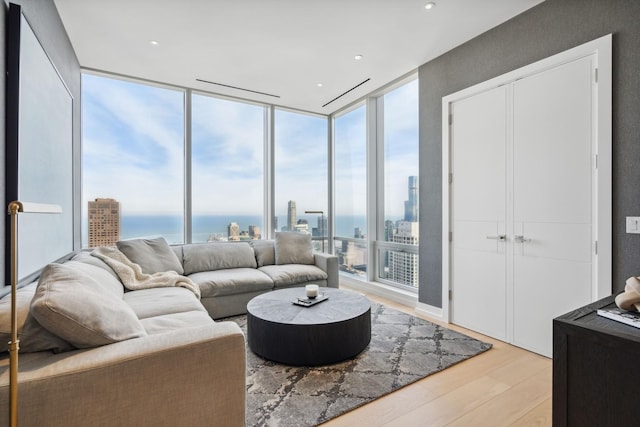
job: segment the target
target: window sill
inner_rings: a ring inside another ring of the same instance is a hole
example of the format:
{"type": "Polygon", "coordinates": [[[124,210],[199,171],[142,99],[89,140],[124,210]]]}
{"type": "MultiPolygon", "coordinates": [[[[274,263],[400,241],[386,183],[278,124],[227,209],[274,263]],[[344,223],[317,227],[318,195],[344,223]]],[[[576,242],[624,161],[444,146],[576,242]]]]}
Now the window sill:
{"type": "Polygon", "coordinates": [[[416,293],[411,292],[378,282],[370,282],[365,280],[361,280],[342,275],[340,275],[339,280],[340,285],[344,285],[349,288],[385,298],[408,307],[415,309],[418,303],[418,297],[416,293]]]}

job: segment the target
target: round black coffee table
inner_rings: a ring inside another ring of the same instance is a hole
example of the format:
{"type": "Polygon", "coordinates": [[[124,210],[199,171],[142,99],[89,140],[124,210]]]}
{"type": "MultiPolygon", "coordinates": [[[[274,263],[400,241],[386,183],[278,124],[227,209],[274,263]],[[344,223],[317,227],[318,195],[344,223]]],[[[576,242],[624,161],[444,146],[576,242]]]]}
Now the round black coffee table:
{"type": "Polygon", "coordinates": [[[247,333],[248,345],[252,351],[263,358],[288,365],[301,366],[316,366],[334,363],[354,357],[366,348],[371,338],[370,301],[365,297],[356,293],[333,288],[321,287],[320,292],[327,296],[327,300],[310,307],[299,306],[292,303],[299,297],[305,298],[305,288],[291,288],[273,291],[255,297],[247,304],[247,333]]]}

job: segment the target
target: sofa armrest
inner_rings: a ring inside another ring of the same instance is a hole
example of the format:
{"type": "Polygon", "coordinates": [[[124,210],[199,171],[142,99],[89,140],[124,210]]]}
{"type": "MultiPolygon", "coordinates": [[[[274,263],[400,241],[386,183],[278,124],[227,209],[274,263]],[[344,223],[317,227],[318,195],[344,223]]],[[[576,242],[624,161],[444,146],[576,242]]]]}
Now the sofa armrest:
{"type": "Polygon", "coordinates": [[[339,288],[339,282],[338,259],[335,255],[321,253],[314,253],[315,265],[327,273],[327,287],[339,288]]]}
{"type": "MultiPolygon", "coordinates": [[[[232,322],[219,322],[211,325],[193,327],[124,341],[100,347],[57,354],[46,352],[20,355],[19,384],[19,418],[21,426],[189,425],[245,426],[246,385],[246,358],[244,337],[238,325],[232,322]]],[[[8,365],[0,366],[0,405],[8,409],[8,365]]]]}

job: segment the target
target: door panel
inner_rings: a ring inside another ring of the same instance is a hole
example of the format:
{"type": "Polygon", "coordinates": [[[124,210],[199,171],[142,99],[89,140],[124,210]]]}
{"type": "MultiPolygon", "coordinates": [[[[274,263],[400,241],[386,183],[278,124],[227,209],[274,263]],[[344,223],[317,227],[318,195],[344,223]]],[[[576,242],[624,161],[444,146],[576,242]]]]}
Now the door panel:
{"type": "Polygon", "coordinates": [[[451,129],[451,152],[453,181],[451,189],[451,228],[453,235],[452,245],[451,280],[452,299],[451,320],[455,323],[500,339],[506,339],[506,306],[505,241],[496,238],[505,234],[506,208],[506,189],[505,185],[506,163],[506,89],[500,87],[457,102],[451,108],[454,119],[451,129]]]}
{"type": "Polygon", "coordinates": [[[590,289],[591,278],[591,263],[570,262],[546,258],[522,257],[516,257],[514,268],[517,272],[517,285],[514,290],[514,335],[513,344],[549,357],[552,355],[552,319],[592,301],[590,289]]]}
{"type": "Polygon", "coordinates": [[[514,149],[514,220],[523,222],[591,223],[591,155],[592,135],[591,58],[585,58],[518,81],[514,83],[513,143],[514,149]]]}
{"type": "Polygon", "coordinates": [[[506,305],[504,256],[496,253],[458,249],[454,249],[453,257],[456,261],[454,268],[453,304],[451,313],[453,323],[498,339],[506,340],[506,305]]]}
{"type": "Polygon", "coordinates": [[[593,249],[592,222],[593,138],[592,57],[585,57],[450,104],[453,121],[450,128],[451,164],[453,179],[450,189],[450,224],[452,232],[450,272],[452,295],[450,309],[452,322],[545,355],[551,356],[552,318],[591,301],[593,249]],[[501,241],[486,238],[505,235],[501,241]]]}
{"type": "Polygon", "coordinates": [[[546,355],[551,356],[552,319],[575,307],[587,304],[591,300],[592,212],[591,188],[592,176],[592,67],[590,58],[584,58],[518,81],[514,83],[513,119],[514,181],[514,221],[520,225],[525,241],[514,249],[514,343],[546,355]]]}
{"type": "Polygon", "coordinates": [[[529,222],[522,226],[523,234],[515,234],[525,236],[526,242],[516,244],[515,254],[529,257],[546,258],[559,260],[590,263],[592,254],[591,237],[591,229],[590,224],[537,223],[529,222]]]}
{"type": "Polygon", "coordinates": [[[505,236],[503,223],[487,221],[470,221],[456,220],[455,243],[455,248],[462,250],[480,251],[492,253],[504,253],[505,242],[498,237],[505,236]]]}

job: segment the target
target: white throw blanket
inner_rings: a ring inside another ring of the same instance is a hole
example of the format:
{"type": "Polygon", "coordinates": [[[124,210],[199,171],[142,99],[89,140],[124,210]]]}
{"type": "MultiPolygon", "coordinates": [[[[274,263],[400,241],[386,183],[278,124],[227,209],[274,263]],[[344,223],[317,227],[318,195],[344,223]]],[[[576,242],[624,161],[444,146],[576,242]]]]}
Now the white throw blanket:
{"type": "Polygon", "coordinates": [[[128,259],[124,253],[114,247],[98,247],[90,254],[102,260],[111,267],[118,276],[126,288],[130,290],[136,290],[160,287],[183,287],[189,289],[199,298],[201,297],[199,288],[190,278],[180,275],[174,271],[159,272],[152,274],[143,273],[141,267],[137,264],[128,259]]]}

